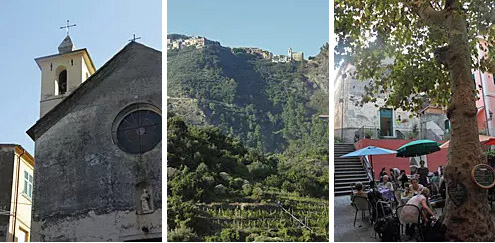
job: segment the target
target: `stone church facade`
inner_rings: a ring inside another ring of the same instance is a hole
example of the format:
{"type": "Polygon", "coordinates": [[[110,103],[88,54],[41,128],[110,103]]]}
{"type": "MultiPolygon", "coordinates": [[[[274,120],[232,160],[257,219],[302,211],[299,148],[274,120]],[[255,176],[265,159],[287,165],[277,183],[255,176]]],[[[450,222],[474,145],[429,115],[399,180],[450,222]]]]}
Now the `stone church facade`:
{"type": "Polygon", "coordinates": [[[91,60],[87,51],[75,50],[69,36],[69,40],[64,40],[59,48],[59,54],[37,59],[42,73],[42,99],[56,100],[57,96],[64,95],[56,104],[50,104],[39,120],[27,132],[35,142],[35,167],[32,227],[32,241],[115,241],[160,240],[162,236],[162,177],[161,168],[162,144],[161,140],[162,66],[161,52],[132,41],[99,69],[93,72],[91,60]],[[66,68],[59,68],[64,62],[66,68]],[[77,71],[77,75],[70,74],[77,71]]]}

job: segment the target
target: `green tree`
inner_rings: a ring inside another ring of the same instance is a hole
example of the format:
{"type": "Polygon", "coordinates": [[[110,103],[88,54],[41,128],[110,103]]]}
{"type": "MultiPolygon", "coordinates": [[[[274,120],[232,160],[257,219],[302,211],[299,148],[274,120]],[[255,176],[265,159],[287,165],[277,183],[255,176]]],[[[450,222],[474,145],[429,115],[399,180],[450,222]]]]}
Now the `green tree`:
{"type": "Polygon", "coordinates": [[[248,165],[247,166],[247,167],[251,175],[254,180],[260,180],[264,179],[274,172],[269,166],[262,163],[258,161],[255,162],[248,165]]]}
{"type": "Polygon", "coordinates": [[[200,241],[200,238],[195,234],[191,228],[181,227],[180,228],[176,228],[172,230],[167,232],[167,241],[172,242],[195,242],[200,241]]]}
{"type": "MultiPolygon", "coordinates": [[[[241,232],[239,230],[235,229],[226,228],[221,231],[221,237],[222,241],[227,242],[240,242],[245,240],[241,238],[242,236],[241,232]]],[[[245,236],[244,237],[245,239],[245,236]]]]}
{"type": "MultiPolygon", "coordinates": [[[[335,29],[338,45],[334,51],[338,63],[342,59],[351,63],[356,67],[356,77],[363,80],[371,78],[375,80],[366,88],[367,94],[362,101],[373,101],[376,94],[388,92],[386,104],[412,111],[418,111],[422,103],[427,101],[434,105],[448,106],[447,115],[451,123],[451,137],[447,164],[445,170],[445,178],[449,187],[464,186],[467,190],[467,202],[454,202],[447,193],[447,198],[444,222],[447,228],[446,237],[452,241],[493,241],[495,229],[488,208],[486,191],[475,184],[471,178],[471,170],[476,164],[486,163],[486,159],[482,154],[478,136],[475,99],[471,70],[480,68],[484,70],[487,65],[476,61],[477,55],[478,36],[484,36],[490,44],[494,42],[494,21],[495,5],[493,1],[470,0],[445,0],[441,1],[407,0],[337,0],[335,4],[335,29]],[[393,58],[392,62],[383,61],[388,58],[393,58]]],[[[491,48],[491,58],[495,51],[491,48]]]]}
{"type": "Polygon", "coordinates": [[[255,186],[252,190],[252,196],[257,199],[262,199],[265,194],[264,193],[263,189],[258,186],[255,186]]]}
{"type": "Polygon", "coordinates": [[[243,184],[242,187],[242,191],[245,196],[247,196],[251,195],[252,191],[252,188],[250,184],[243,184]]]}

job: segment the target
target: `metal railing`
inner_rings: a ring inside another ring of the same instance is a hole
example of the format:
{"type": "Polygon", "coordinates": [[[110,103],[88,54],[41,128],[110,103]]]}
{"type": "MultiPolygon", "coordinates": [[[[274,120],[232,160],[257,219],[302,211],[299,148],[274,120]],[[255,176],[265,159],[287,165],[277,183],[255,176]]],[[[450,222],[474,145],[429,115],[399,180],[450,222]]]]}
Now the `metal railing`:
{"type": "Polygon", "coordinates": [[[363,126],[359,128],[355,133],[354,141],[356,142],[362,139],[368,138],[369,139],[374,139],[379,138],[380,131],[378,128],[374,127],[367,126],[363,126]]]}
{"type": "Polygon", "coordinates": [[[376,127],[368,126],[362,126],[355,132],[354,141],[355,142],[359,141],[359,140],[367,138],[372,139],[410,139],[419,138],[419,131],[415,131],[412,129],[396,129],[395,131],[395,135],[393,136],[386,136],[382,135],[380,131],[381,131],[380,128],[376,127]]]}
{"type": "Polygon", "coordinates": [[[396,130],[396,138],[398,139],[402,139],[402,140],[406,139],[406,135],[403,134],[400,130],[396,130]]]}
{"type": "Polygon", "coordinates": [[[364,126],[360,128],[355,132],[354,141],[354,142],[358,142],[360,140],[364,138],[364,126]]]}
{"type": "Polygon", "coordinates": [[[370,181],[374,181],[374,172],[370,162],[369,163],[368,156],[363,156],[362,158],[362,162],[365,168],[367,176],[370,181]]]}
{"type": "Polygon", "coordinates": [[[427,139],[435,141],[445,141],[445,131],[441,129],[435,129],[435,130],[427,128],[422,128],[421,131],[421,139],[427,139]]]}

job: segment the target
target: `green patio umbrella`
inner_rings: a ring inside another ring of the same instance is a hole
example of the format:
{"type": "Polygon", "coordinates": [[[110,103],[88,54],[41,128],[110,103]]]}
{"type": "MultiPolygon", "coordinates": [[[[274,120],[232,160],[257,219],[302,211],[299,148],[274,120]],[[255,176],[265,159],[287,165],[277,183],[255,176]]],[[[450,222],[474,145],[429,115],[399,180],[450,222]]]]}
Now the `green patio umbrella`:
{"type": "Polygon", "coordinates": [[[408,143],[402,146],[398,149],[397,150],[397,157],[414,157],[429,154],[441,150],[439,146],[441,145],[440,143],[430,140],[417,140],[408,143]]]}

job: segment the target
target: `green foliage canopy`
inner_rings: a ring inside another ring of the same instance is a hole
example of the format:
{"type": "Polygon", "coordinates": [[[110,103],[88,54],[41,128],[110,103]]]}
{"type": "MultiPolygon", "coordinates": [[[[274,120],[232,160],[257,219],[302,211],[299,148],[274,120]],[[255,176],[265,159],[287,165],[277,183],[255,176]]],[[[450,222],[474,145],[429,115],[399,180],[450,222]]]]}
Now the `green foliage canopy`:
{"type": "MultiPolygon", "coordinates": [[[[477,38],[481,37],[493,44],[495,29],[493,23],[495,8],[494,1],[466,0],[457,1],[381,0],[337,0],[335,4],[335,30],[338,44],[334,51],[336,65],[350,63],[355,66],[357,71],[354,75],[361,80],[374,79],[372,83],[367,87],[363,102],[373,101],[375,94],[388,93],[387,105],[400,107],[406,110],[418,111],[424,102],[429,102],[434,105],[447,106],[451,95],[451,87],[448,70],[437,61],[442,50],[448,43],[449,34],[451,30],[446,24],[442,24],[443,18],[457,7],[461,10],[457,13],[465,15],[468,25],[468,40],[472,57],[472,69],[480,68],[484,70],[488,67],[488,62],[479,62],[477,48],[481,46],[477,38]]],[[[491,47],[489,56],[493,58],[495,53],[491,47]]]]}

